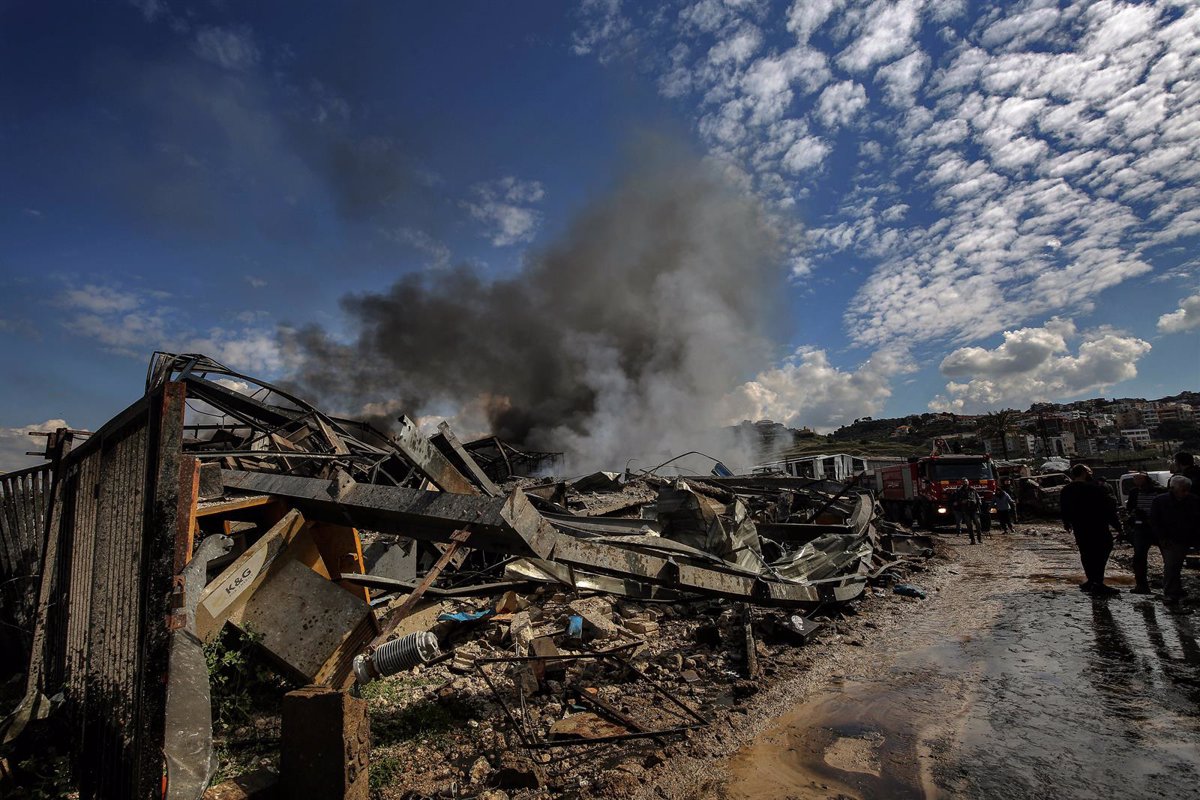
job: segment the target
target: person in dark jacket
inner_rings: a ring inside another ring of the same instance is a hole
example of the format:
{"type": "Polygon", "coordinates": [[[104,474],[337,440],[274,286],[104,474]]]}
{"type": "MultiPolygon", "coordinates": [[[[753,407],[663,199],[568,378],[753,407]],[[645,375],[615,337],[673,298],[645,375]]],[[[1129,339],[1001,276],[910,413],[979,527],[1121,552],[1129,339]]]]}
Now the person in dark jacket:
{"type": "Polygon", "coordinates": [[[1163,559],[1164,571],[1163,599],[1166,604],[1177,604],[1185,595],[1181,581],[1182,568],[1188,548],[1200,542],[1200,497],[1192,492],[1193,483],[1185,475],[1173,475],[1169,482],[1169,490],[1155,498],[1151,505],[1151,521],[1163,559]]]}
{"type": "Polygon", "coordinates": [[[981,504],[979,494],[969,483],[964,483],[956,491],[952,497],[954,511],[956,519],[956,533],[961,534],[963,522],[966,524],[970,538],[970,544],[975,544],[982,541],[982,535],[979,516],[981,504]]]}
{"type": "Polygon", "coordinates": [[[1191,453],[1185,452],[1180,452],[1175,455],[1173,473],[1182,475],[1191,481],[1191,491],[1194,495],[1200,493],[1200,466],[1196,465],[1195,458],[1191,453]]]}
{"type": "Polygon", "coordinates": [[[1164,488],[1152,480],[1146,473],[1142,472],[1134,476],[1134,485],[1129,494],[1125,507],[1131,524],[1129,534],[1133,548],[1132,568],[1135,579],[1135,587],[1130,592],[1136,594],[1151,594],[1147,573],[1147,559],[1150,548],[1156,541],[1150,521],[1151,505],[1156,496],[1164,492],[1164,488]]]}
{"type": "Polygon", "coordinates": [[[1066,530],[1073,534],[1080,551],[1080,556],[1086,579],[1079,587],[1083,591],[1101,595],[1114,595],[1118,591],[1104,584],[1104,572],[1114,542],[1109,527],[1120,533],[1121,527],[1116,505],[1111,496],[1101,487],[1091,481],[1092,472],[1087,466],[1080,464],[1071,469],[1072,482],[1063,488],[1060,497],[1062,519],[1066,530]]]}

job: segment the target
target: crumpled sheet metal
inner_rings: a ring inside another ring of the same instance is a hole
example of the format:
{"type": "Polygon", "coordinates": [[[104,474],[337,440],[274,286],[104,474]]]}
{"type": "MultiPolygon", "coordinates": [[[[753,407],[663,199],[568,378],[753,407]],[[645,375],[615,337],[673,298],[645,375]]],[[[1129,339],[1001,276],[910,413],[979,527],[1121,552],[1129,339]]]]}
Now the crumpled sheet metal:
{"type": "MultiPolygon", "coordinates": [[[[757,552],[753,562],[743,555],[754,551],[748,541],[757,534],[748,516],[737,522],[742,542],[727,535],[719,540],[717,548],[732,558],[744,558],[744,565],[704,549],[670,539],[668,522],[663,537],[586,534],[550,523],[516,490],[506,499],[424,492],[410,489],[225,470],[222,475],[228,489],[276,495],[301,509],[307,518],[436,541],[447,541],[450,533],[465,525],[477,533],[474,543],[479,549],[551,563],[572,570],[568,575],[555,571],[554,580],[578,583],[581,572],[600,590],[643,597],[652,585],[679,592],[719,596],[775,605],[810,606],[823,602],[850,599],[861,593],[875,540],[868,495],[851,496],[843,505],[856,532],[852,535],[825,537],[817,543],[810,543],[768,565],[757,552]]],[[[709,498],[701,498],[714,515],[694,514],[691,520],[701,525],[717,516],[709,498]]],[[[736,521],[742,513],[734,502],[731,517],[736,521]]]]}

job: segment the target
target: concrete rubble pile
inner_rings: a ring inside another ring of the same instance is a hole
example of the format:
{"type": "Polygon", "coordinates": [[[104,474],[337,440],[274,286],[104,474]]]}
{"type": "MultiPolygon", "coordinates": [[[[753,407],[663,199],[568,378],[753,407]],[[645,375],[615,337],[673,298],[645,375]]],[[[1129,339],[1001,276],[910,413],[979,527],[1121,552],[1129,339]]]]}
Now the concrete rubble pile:
{"type": "MultiPolygon", "coordinates": [[[[202,797],[212,782],[215,766],[209,651],[234,631],[283,679],[310,694],[283,701],[281,748],[289,777],[342,786],[330,796],[367,796],[363,695],[369,698],[377,748],[397,710],[456,708],[465,720],[466,787],[475,792],[538,790],[597,761],[570,753],[645,741],[657,748],[708,724],[713,713],[751,692],[771,667],[771,653],[803,643],[869,591],[929,555],[928,542],[882,520],[870,492],[821,480],[763,476],[661,477],[652,473],[597,473],[565,482],[542,476],[561,466],[561,454],[525,451],[492,437],[463,443],[446,422],[427,437],[405,416],[390,430],[325,413],[287,390],[235,372],[204,356],[155,353],[143,398],[93,434],[61,430],[50,436],[46,464],[7,478],[2,498],[4,621],[21,633],[4,643],[25,690],[3,729],[8,744],[50,728],[67,743],[81,797],[202,797]],[[345,750],[306,759],[295,754],[323,748],[310,733],[323,713],[321,729],[344,731],[345,750]]],[[[436,783],[449,753],[404,765],[436,783]]]]}

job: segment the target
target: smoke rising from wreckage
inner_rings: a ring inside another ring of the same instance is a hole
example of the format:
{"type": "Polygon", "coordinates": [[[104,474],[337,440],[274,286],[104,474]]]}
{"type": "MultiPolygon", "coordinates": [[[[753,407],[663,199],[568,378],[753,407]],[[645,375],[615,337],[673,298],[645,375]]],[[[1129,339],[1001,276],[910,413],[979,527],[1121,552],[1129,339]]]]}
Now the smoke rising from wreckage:
{"type": "Polygon", "coordinates": [[[386,428],[399,411],[416,416],[454,406],[456,427],[467,432],[490,432],[523,448],[566,451],[570,472],[619,468],[629,457],[660,460],[688,449],[715,444],[713,431],[728,423],[726,394],[769,363],[786,277],[772,224],[757,201],[730,185],[714,166],[675,151],[669,142],[647,139],[609,192],[585,207],[558,241],[530,253],[516,274],[488,281],[470,266],[404,276],[386,292],[351,295],[341,302],[356,331],[351,342],[340,341],[320,326],[308,325],[285,335],[285,348],[298,365],[292,384],[332,407],[367,416],[386,428]]]}

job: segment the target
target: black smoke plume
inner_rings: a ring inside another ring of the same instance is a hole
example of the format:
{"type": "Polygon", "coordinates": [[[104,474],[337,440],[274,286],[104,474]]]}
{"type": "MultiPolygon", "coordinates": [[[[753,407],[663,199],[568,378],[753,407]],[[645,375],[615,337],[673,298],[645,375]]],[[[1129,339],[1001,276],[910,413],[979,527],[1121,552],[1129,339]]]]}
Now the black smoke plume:
{"type": "Polygon", "coordinates": [[[724,395],[770,360],[770,325],[785,281],[776,239],[760,206],[701,160],[665,154],[662,145],[641,154],[607,194],[587,206],[559,241],[529,255],[522,269],[513,276],[489,281],[470,266],[405,275],[385,293],[350,295],[341,301],[357,335],[352,343],[339,342],[317,325],[290,333],[287,343],[300,365],[294,379],[300,388],[347,412],[392,419],[398,414],[451,416],[463,435],[492,432],[524,448],[567,451],[569,469],[621,468],[629,458],[649,460],[715,444],[710,434],[727,422],[724,395]]]}

